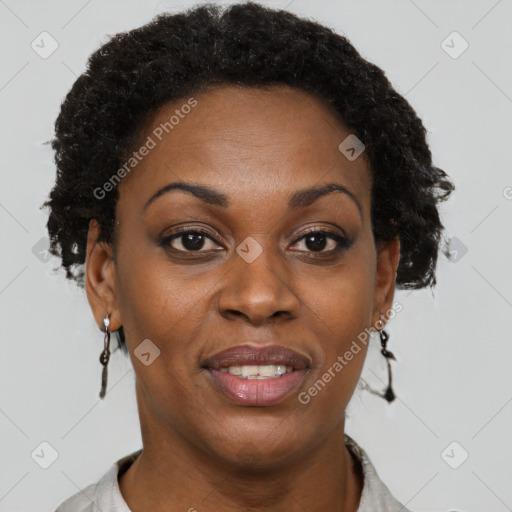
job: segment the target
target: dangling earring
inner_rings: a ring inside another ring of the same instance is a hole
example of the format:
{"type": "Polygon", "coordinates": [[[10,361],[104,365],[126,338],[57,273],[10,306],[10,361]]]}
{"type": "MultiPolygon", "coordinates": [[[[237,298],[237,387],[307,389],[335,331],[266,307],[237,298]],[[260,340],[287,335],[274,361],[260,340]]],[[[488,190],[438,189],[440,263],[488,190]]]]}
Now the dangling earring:
{"type": "Polygon", "coordinates": [[[363,389],[366,389],[372,393],[381,397],[388,401],[390,403],[395,400],[396,396],[392,388],[392,379],[391,370],[390,359],[396,360],[396,359],[392,352],[387,350],[387,343],[389,339],[389,335],[382,328],[379,332],[381,343],[381,353],[386,359],[388,371],[388,385],[384,393],[375,390],[370,386],[362,379],[363,389]]]}
{"type": "Polygon", "coordinates": [[[392,386],[392,377],[391,370],[390,359],[396,360],[392,352],[387,350],[387,343],[389,336],[383,328],[379,331],[381,343],[381,353],[386,359],[388,371],[388,385],[386,391],[382,395],[388,402],[392,402],[396,397],[393,391],[392,386]]]}
{"type": "Polygon", "coordinates": [[[106,393],[108,371],[107,368],[110,356],[110,332],[109,328],[110,322],[110,316],[108,313],[103,320],[105,330],[104,343],[104,349],[100,355],[99,360],[103,367],[102,371],[101,388],[99,396],[102,400],[106,393]]]}

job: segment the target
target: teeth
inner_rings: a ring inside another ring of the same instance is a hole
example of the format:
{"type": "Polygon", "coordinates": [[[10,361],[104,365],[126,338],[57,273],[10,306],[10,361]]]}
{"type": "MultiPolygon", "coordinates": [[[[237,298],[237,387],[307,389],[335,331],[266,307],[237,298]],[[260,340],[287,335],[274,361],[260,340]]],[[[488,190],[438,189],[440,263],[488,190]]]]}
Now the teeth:
{"type": "MultiPolygon", "coordinates": [[[[281,374],[286,372],[279,371],[283,368],[279,365],[263,365],[257,367],[258,374],[263,377],[272,377],[276,375],[276,373],[277,373],[281,374]]],[[[252,376],[255,374],[251,373],[248,375],[252,376]]],[[[255,368],[253,367],[247,367],[250,368],[255,368]]]]}
{"type": "Polygon", "coordinates": [[[280,364],[275,365],[249,365],[224,367],[219,370],[246,379],[255,379],[276,378],[293,371],[293,367],[280,364]]]}
{"type": "Polygon", "coordinates": [[[229,373],[233,375],[241,375],[242,371],[242,367],[240,366],[232,366],[228,368],[229,373]]]}

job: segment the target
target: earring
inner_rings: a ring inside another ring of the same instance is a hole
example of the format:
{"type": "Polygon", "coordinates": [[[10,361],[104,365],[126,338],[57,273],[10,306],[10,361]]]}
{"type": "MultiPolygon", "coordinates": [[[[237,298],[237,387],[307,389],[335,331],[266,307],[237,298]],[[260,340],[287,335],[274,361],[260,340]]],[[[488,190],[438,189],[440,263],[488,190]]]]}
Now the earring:
{"type": "Polygon", "coordinates": [[[391,370],[390,359],[396,360],[392,352],[387,350],[387,341],[389,340],[389,336],[383,328],[379,331],[381,343],[381,353],[386,359],[388,371],[388,385],[386,391],[382,395],[388,402],[392,402],[396,397],[393,391],[392,386],[392,377],[391,370]]]}
{"type": "Polygon", "coordinates": [[[387,333],[383,328],[379,332],[381,343],[381,351],[382,355],[386,358],[388,373],[388,385],[384,393],[375,390],[362,379],[362,387],[370,392],[383,398],[390,403],[395,400],[396,396],[392,388],[392,379],[391,370],[390,359],[396,360],[392,352],[387,350],[387,343],[389,339],[389,335],[387,333]]]}
{"type": "Polygon", "coordinates": [[[110,322],[110,315],[108,314],[104,317],[103,322],[105,331],[104,342],[104,349],[100,355],[99,360],[103,367],[102,371],[101,388],[99,396],[102,400],[106,393],[108,371],[107,368],[110,356],[110,332],[109,328],[110,322]]]}

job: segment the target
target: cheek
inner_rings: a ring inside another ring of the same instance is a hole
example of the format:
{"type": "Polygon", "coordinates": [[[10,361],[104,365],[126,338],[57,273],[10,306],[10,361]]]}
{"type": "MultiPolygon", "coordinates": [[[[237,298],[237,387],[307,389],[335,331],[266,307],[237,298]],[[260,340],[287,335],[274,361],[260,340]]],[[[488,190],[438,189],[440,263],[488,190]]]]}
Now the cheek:
{"type": "Polygon", "coordinates": [[[143,339],[153,340],[162,353],[173,352],[181,349],[180,344],[191,338],[185,334],[198,325],[197,318],[203,316],[206,305],[204,298],[208,285],[204,279],[191,279],[181,267],[178,273],[156,248],[132,247],[128,252],[120,245],[117,268],[118,276],[118,292],[120,312],[129,348],[131,353],[143,339]]]}
{"type": "Polygon", "coordinates": [[[346,342],[355,339],[362,332],[371,325],[375,276],[371,254],[360,250],[351,254],[339,269],[328,276],[321,276],[313,281],[308,278],[307,290],[303,291],[304,302],[320,321],[326,328],[326,334],[331,338],[331,342],[326,348],[341,350],[346,342]]]}
{"type": "Polygon", "coordinates": [[[335,286],[330,286],[328,294],[317,294],[315,303],[311,305],[312,315],[316,320],[316,333],[319,347],[317,363],[310,377],[308,385],[298,397],[300,403],[308,408],[309,417],[321,417],[326,427],[336,422],[343,414],[353,394],[361,374],[367,352],[369,337],[366,331],[370,325],[371,311],[371,287],[364,283],[358,284],[352,273],[352,279],[335,286]]]}
{"type": "Polygon", "coordinates": [[[345,409],[353,393],[362,370],[368,347],[369,337],[368,330],[371,325],[375,272],[371,271],[373,264],[371,246],[364,245],[370,250],[362,248],[352,253],[341,268],[328,279],[322,278],[317,282],[308,280],[308,287],[303,296],[309,298],[305,302],[310,313],[310,321],[315,327],[320,350],[318,354],[318,365],[315,369],[310,381],[311,385],[302,396],[303,402],[310,400],[309,406],[321,417],[334,419],[345,409]]]}
{"type": "Polygon", "coordinates": [[[185,403],[197,403],[197,396],[193,389],[194,380],[199,372],[197,368],[197,348],[194,340],[201,339],[202,326],[207,317],[204,281],[184,279],[181,274],[173,273],[169,265],[145,260],[145,264],[136,263],[120,268],[120,306],[126,340],[133,366],[137,376],[137,385],[146,402],[151,403],[154,410],[159,411],[164,415],[164,421],[178,427],[186,419],[167,414],[170,410],[183,407],[185,403]],[[158,350],[149,345],[152,362],[147,366],[137,356],[143,351],[137,348],[148,338],[158,350]],[[152,354],[159,354],[154,359],[152,354]],[[122,268],[129,269],[123,273],[122,268]]]}
{"type": "Polygon", "coordinates": [[[317,337],[321,351],[318,372],[323,373],[332,368],[337,375],[336,380],[339,384],[343,381],[342,388],[346,388],[348,382],[357,380],[365,358],[367,345],[360,342],[361,335],[371,325],[372,299],[372,287],[368,285],[366,277],[362,282],[351,272],[351,280],[345,280],[339,279],[336,286],[332,285],[323,293],[317,291],[316,295],[308,305],[312,313],[312,321],[315,317],[316,332],[321,334],[317,337]],[[343,369],[333,367],[340,357],[345,360],[342,361],[343,369]]]}

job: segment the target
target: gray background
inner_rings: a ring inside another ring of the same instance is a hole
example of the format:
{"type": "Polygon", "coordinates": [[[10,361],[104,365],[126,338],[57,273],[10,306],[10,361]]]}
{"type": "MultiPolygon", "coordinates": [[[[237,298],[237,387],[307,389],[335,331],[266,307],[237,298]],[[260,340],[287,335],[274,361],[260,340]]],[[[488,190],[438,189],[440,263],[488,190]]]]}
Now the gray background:
{"type": "MultiPolygon", "coordinates": [[[[414,511],[512,511],[512,453],[511,432],[512,406],[510,322],[512,303],[511,243],[512,175],[509,153],[512,142],[512,1],[345,0],[341,1],[276,0],[264,2],[321,21],[347,36],[364,57],[383,68],[396,89],[408,99],[426,126],[435,164],[449,172],[458,189],[442,210],[447,235],[456,254],[454,263],[440,256],[437,287],[432,291],[397,292],[404,310],[389,324],[390,346],[400,361],[393,364],[397,400],[392,404],[359,389],[349,405],[347,431],[366,450],[392,494],[414,511]],[[459,55],[466,40],[469,48],[459,55]]],[[[0,1],[0,131],[1,158],[0,219],[0,339],[2,343],[0,425],[0,511],[51,511],[65,498],[100,478],[115,460],[141,446],[131,364],[118,351],[111,359],[107,400],[99,401],[101,334],[93,320],[84,293],[53,271],[59,260],[44,257],[46,212],[39,209],[54,181],[53,155],[48,145],[59,106],[77,76],[83,72],[88,55],[114,33],[139,26],[163,10],[178,11],[194,2],[116,1],[0,1]],[[40,46],[43,30],[59,43],[55,53],[44,59],[30,47],[33,40],[40,46]],[[59,456],[46,470],[39,465],[51,462],[52,449],[40,444],[47,441],[59,456]]],[[[363,371],[368,383],[383,389],[387,371],[375,338],[363,371]]]]}

